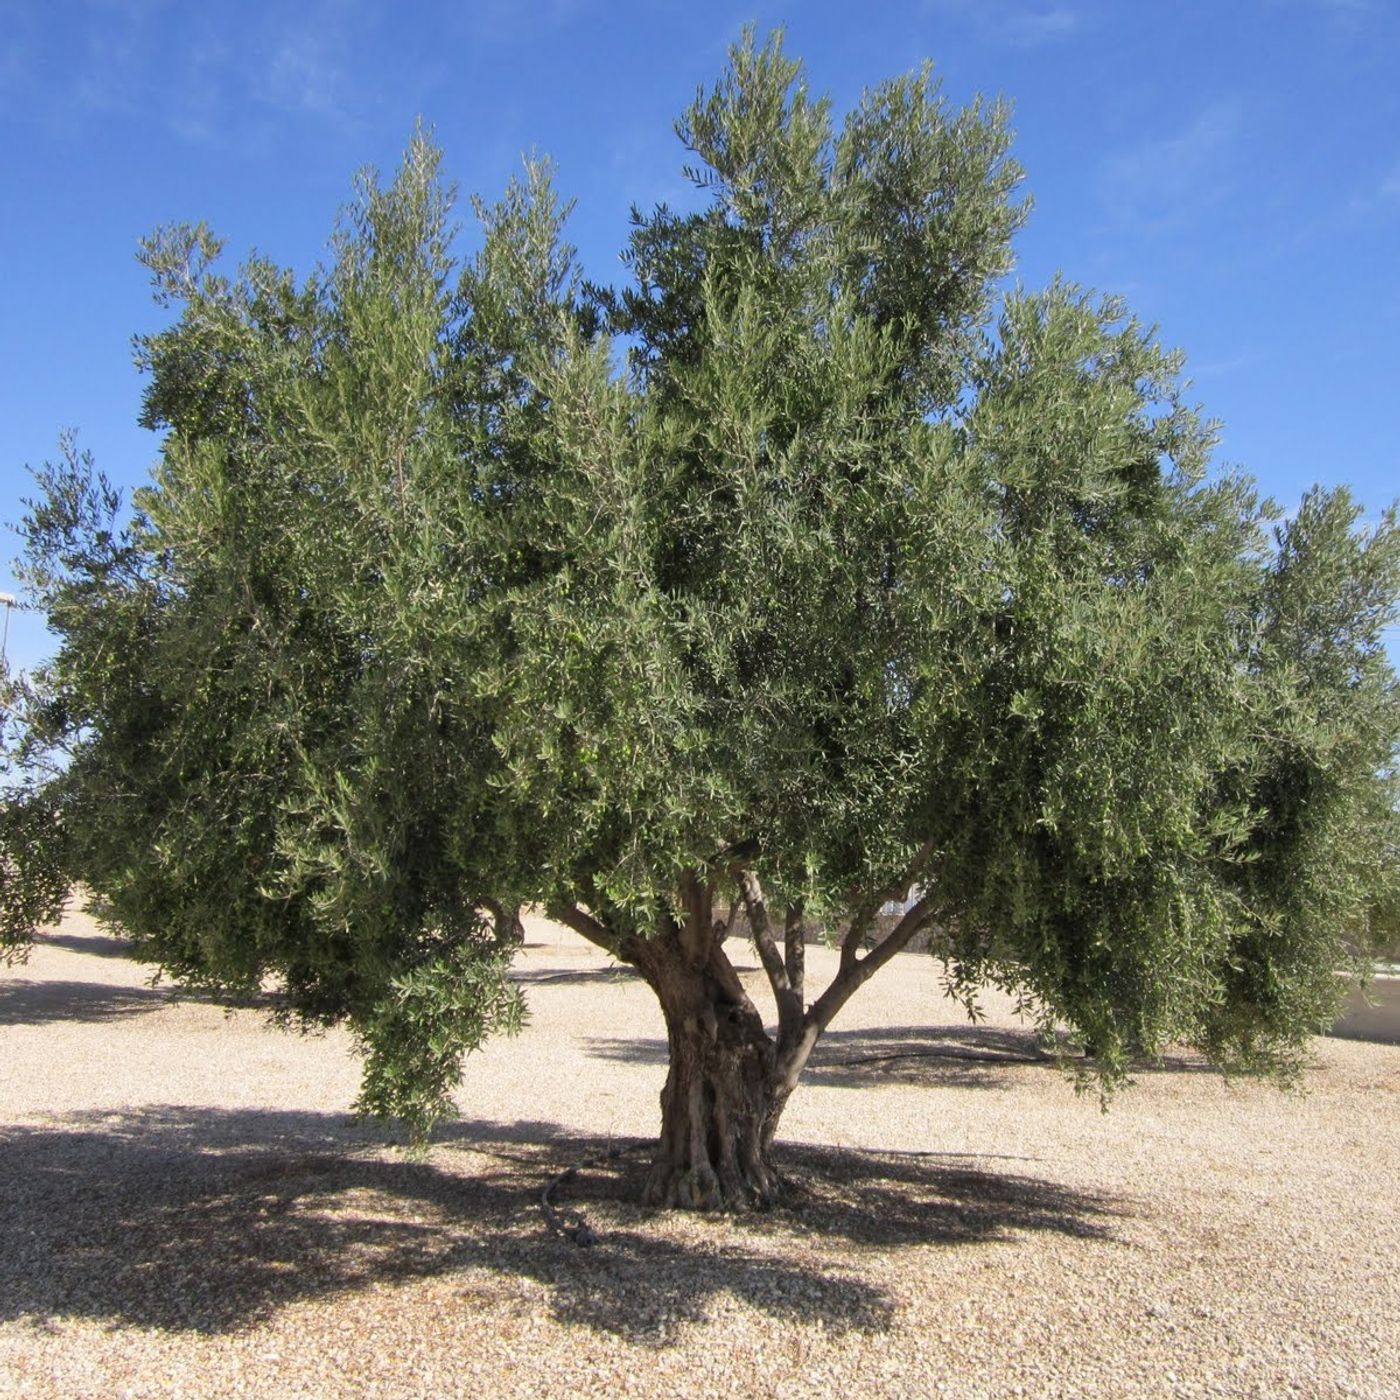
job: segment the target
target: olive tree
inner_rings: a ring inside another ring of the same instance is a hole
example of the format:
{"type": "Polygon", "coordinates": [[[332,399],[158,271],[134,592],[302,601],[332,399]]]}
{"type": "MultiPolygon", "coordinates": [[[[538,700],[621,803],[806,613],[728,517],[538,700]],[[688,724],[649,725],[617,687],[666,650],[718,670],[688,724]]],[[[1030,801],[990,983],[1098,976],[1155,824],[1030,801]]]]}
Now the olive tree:
{"type": "Polygon", "coordinates": [[[480,244],[459,262],[434,145],[419,134],[391,184],[363,176],[322,267],[304,279],[258,258],[226,277],[204,226],[163,229],[143,251],[170,326],[141,342],[146,425],[163,433],[160,463],[130,509],[76,451],[41,471],[26,522],[25,580],[60,641],[54,661],[23,683],[7,817],[6,937],[18,947],[66,880],[79,880],[148,958],[185,982],[236,995],[276,977],[286,1018],[351,1024],[366,1053],[362,1107],[426,1127],[449,1106],[463,1054],[522,1015],[509,970],[523,908],[535,905],[640,973],[661,1001],[671,1055],[648,1199],[682,1206],[762,1206],[780,1192],[773,1136],[816,1042],[853,995],[919,938],[970,1007],[980,987],[1005,988],[1104,1085],[1172,1042],[1198,1046],[1224,1067],[1290,1073],[1338,1003],[1338,971],[1394,925],[1398,693],[1380,639],[1400,591],[1400,537],[1392,514],[1366,530],[1345,491],[1314,491],[1287,517],[1211,464],[1212,428],[1185,398],[1180,361],[1118,303],[1059,281],[1039,293],[1007,288],[1013,237],[1027,214],[1002,106],[950,107],[929,69],[875,86],[838,122],[780,45],[748,36],[677,124],[697,194],[690,209],[634,211],[622,288],[583,281],[547,165],[535,163],[479,216],[480,244]],[[753,1002],[730,957],[739,936],[751,940],[773,993],[771,1012],[753,1002]],[[814,928],[840,948],[833,978],[810,986],[804,951],[814,928]]]}

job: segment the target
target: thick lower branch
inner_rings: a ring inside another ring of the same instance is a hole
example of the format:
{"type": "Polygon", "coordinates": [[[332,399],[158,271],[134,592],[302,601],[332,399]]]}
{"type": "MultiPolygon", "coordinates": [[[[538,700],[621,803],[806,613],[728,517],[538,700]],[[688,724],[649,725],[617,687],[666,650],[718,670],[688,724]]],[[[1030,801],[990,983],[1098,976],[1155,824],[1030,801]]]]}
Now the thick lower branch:
{"type": "Polygon", "coordinates": [[[857,960],[861,945],[883,901],[879,903],[867,903],[856,910],[842,938],[840,946],[840,968],[844,970],[854,965],[857,960]]]}
{"type": "Polygon", "coordinates": [[[498,939],[504,942],[523,943],[525,932],[518,905],[506,906],[493,899],[483,899],[480,904],[492,917],[498,939]]]}
{"type": "Polygon", "coordinates": [[[713,885],[693,871],[682,877],[681,890],[684,907],[684,917],[677,927],[676,932],[689,960],[693,966],[699,967],[708,963],[716,940],[712,917],[713,885]]]}
{"type": "Polygon", "coordinates": [[[802,1014],[801,987],[793,985],[789,972],[789,962],[779,950],[770,925],[765,899],[758,878],[750,871],[740,871],[736,878],[748,915],[752,937],[762,965],[770,983],[778,1013],[780,1029],[784,1030],[800,1021],[802,1014]]]}
{"type": "Polygon", "coordinates": [[[933,895],[927,894],[907,911],[886,938],[862,957],[854,958],[848,963],[844,958],[836,977],[809,1010],[806,1019],[817,1026],[819,1032],[824,1029],[853,993],[908,945],[913,938],[931,919],[934,907],[933,895]]]}
{"type": "Polygon", "coordinates": [[[888,903],[907,899],[935,850],[934,842],[930,839],[921,846],[901,875],[889,884],[874,891],[858,905],[841,944],[841,966],[843,971],[856,963],[861,943],[881,908],[888,903]]]}
{"type": "Polygon", "coordinates": [[[784,936],[785,963],[789,984],[800,1012],[805,990],[805,932],[803,907],[799,904],[789,908],[786,913],[784,936]]]}
{"type": "Polygon", "coordinates": [[[590,942],[614,956],[623,957],[622,944],[623,940],[619,940],[598,920],[576,905],[561,903],[547,905],[546,911],[549,917],[571,929],[590,942]]]}
{"type": "Polygon", "coordinates": [[[843,957],[836,977],[805,1015],[795,1030],[781,1036],[775,1068],[775,1091],[785,1098],[792,1092],[818,1040],[835,1016],[857,990],[907,945],[931,919],[933,912],[932,896],[925,896],[912,907],[883,941],[863,957],[843,957]]]}

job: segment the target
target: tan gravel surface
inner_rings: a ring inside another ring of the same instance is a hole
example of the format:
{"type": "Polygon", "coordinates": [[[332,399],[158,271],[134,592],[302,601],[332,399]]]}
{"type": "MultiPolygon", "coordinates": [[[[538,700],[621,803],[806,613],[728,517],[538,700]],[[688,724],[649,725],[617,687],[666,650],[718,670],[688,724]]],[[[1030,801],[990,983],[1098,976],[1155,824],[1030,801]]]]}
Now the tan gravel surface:
{"type": "MultiPolygon", "coordinates": [[[[804,1189],[794,1208],[747,1220],[650,1213],[632,1206],[643,1156],[631,1151],[587,1169],[557,1192],[561,1206],[584,1211],[601,1242],[582,1250],[546,1228],[537,1197],[556,1172],[655,1131],[664,1063],[661,1017],[647,989],[569,934],[537,921],[519,963],[533,1014],[520,1040],[495,1044],[468,1065],[460,1120],[417,1162],[348,1117],[359,1074],[345,1035],[302,1038],[267,1029],[260,1014],[174,999],[86,919],[74,914],[20,967],[0,972],[0,1388],[5,1396],[505,1396],[1400,1397],[1400,1046],[1320,1039],[1306,1094],[1224,1083],[1189,1060],[1143,1074],[1106,1117],[1044,1062],[1004,1004],[988,998],[989,1021],[971,1028],[941,996],[936,964],[905,954],[859,995],[821,1049],[785,1119],[781,1161],[804,1189]]],[[[831,962],[814,949],[813,978],[831,962]]]]}

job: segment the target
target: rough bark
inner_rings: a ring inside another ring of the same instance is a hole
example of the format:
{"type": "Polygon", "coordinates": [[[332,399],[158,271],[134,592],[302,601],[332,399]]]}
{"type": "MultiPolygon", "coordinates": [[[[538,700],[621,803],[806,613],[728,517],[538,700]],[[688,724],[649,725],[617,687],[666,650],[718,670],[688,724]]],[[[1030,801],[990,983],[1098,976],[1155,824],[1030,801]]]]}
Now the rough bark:
{"type": "Polygon", "coordinates": [[[927,897],[914,906],[881,945],[860,956],[855,938],[847,938],[837,976],[817,1001],[804,1008],[805,974],[801,907],[786,910],[781,950],[771,928],[762,889],[753,873],[740,868],[733,873],[780,1017],[775,1042],[722,948],[729,928],[714,919],[714,884],[693,874],[682,881],[682,912],[647,938],[617,935],[577,905],[553,905],[551,914],[639,970],[659,999],[668,1031],[669,1071],[661,1096],[662,1130],[644,1192],[646,1203],[664,1207],[741,1210],[769,1207],[780,1200],[784,1186],[770,1155],[781,1114],[821,1034],[850,996],[912,938],[930,917],[933,902],[927,897]]]}
{"type": "Polygon", "coordinates": [[[710,923],[707,901],[701,896],[684,924],[637,948],[636,963],[659,998],[667,1026],[670,1069],[661,1096],[662,1128],[644,1195],[648,1204],[697,1209],[761,1209],[776,1203],[781,1193],[781,1180],[771,1161],[771,1146],[786,1094],[778,1095],[774,1078],[775,1048],[760,1015],[740,983],[710,923]]]}

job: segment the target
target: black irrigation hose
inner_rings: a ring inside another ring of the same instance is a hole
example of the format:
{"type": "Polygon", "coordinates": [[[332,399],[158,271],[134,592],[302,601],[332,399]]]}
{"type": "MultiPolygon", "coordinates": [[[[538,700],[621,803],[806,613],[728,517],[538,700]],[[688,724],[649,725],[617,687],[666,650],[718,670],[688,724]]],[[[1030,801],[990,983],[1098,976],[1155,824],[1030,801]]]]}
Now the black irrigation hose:
{"type": "Polygon", "coordinates": [[[629,1144],[615,1146],[604,1152],[568,1168],[550,1179],[540,1194],[540,1204],[547,1226],[566,1240],[582,1248],[588,1248],[598,1243],[601,1237],[588,1222],[582,1211],[563,1211],[551,1199],[556,1189],[574,1180],[580,1172],[594,1168],[627,1154],[649,1148],[654,1145],[651,1140],[639,1140],[629,1144]]]}

